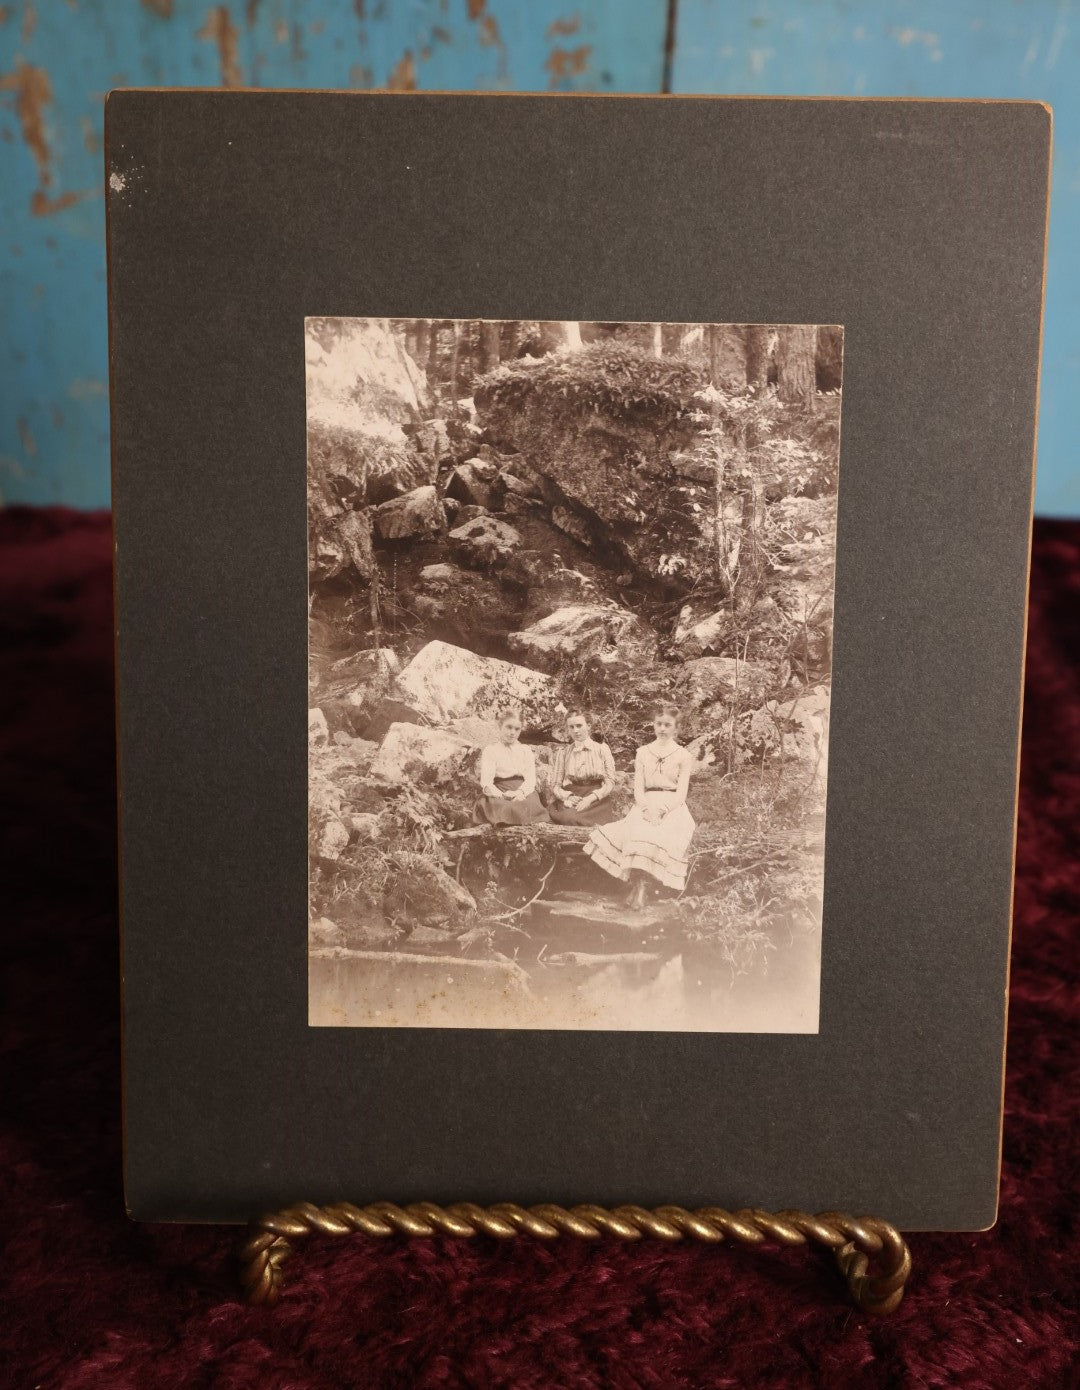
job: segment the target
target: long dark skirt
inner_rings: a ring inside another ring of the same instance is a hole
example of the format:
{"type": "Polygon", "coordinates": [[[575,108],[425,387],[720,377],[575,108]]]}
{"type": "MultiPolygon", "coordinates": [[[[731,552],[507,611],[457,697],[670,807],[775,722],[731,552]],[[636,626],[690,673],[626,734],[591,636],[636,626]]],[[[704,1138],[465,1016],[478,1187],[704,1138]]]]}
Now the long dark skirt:
{"type": "MultiPolygon", "coordinates": [[[[568,808],[553,798],[549,808],[550,818],[555,824],[581,826],[594,826],[609,823],[612,818],[610,799],[606,798],[593,806],[583,811],[568,808]]],[[[576,796],[583,796],[593,792],[603,785],[602,778],[572,780],[563,784],[563,789],[576,796]]]]}
{"type": "MultiPolygon", "coordinates": [[[[538,794],[535,790],[524,801],[512,801],[501,798],[482,796],[477,801],[474,810],[474,817],[477,823],[497,825],[524,825],[541,822],[548,822],[550,818],[538,794]]],[[[525,779],[520,776],[506,778],[495,778],[495,785],[501,791],[515,791],[523,785],[525,779]]]]}

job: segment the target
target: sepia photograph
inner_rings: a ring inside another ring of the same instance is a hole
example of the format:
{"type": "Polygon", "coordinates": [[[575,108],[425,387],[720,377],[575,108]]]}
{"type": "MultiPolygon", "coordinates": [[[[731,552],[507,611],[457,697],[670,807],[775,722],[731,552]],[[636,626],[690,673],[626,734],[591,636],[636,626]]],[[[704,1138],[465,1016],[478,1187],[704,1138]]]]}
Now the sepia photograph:
{"type": "Polygon", "coordinates": [[[840,325],[321,318],[305,321],[309,572],[309,1024],[333,1026],[817,1033],[818,1025],[843,338],[840,325]]]}

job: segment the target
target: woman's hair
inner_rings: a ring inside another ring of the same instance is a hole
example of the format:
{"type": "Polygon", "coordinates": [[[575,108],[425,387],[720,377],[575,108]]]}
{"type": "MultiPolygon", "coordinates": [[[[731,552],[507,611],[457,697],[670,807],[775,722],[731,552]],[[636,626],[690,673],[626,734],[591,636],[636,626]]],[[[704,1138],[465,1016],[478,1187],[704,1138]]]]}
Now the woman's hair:
{"type": "Polygon", "coordinates": [[[568,723],[573,718],[580,718],[584,720],[586,724],[590,724],[590,715],[583,709],[578,707],[574,707],[567,710],[563,721],[568,723]]]}
{"type": "Polygon", "coordinates": [[[655,704],[652,711],[652,717],[654,720],[660,717],[669,717],[678,722],[680,715],[680,709],[673,703],[669,701],[660,701],[655,704]]]}
{"type": "Polygon", "coordinates": [[[512,719],[516,720],[519,724],[523,722],[520,707],[514,706],[509,706],[499,711],[497,718],[500,726],[512,719]]]}

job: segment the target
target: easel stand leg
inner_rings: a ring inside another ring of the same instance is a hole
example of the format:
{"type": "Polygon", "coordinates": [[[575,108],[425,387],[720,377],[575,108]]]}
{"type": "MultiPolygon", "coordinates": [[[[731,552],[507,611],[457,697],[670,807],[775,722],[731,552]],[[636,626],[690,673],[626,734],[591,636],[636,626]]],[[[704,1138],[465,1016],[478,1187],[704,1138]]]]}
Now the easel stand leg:
{"type": "Polygon", "coordinates": [[[546,1241],[568,1236],[591,1240],[607,1236],[630,1242],[649,1237],[674,1243],[687,1238],[715,1244],[731,1239],[746,1245],[776,1244],[790,1247],[814,1242],[833,1251],[855,1304],[864,1312],[881,1316],[899,1306],[911,1268],[910,1252],[901,1234],[891,1225],[875,1217],[854,1218],[843,1213],[768,1212],[752,1208],[733,1212],[713,1206],[691,1211],[671,1204],[651,1210],[629,1204],[611,1209],[583,1204],[569,1209],[548,1203],[527,1208],[507,1202],[485,1207],[466,1202],[443,1207],[429,1202],[401,1207],[385,1201],[359,1207],[347,1202],[322,1207],[305,1202],[255,1220],[240,1250],[241,1278],[249,1303],[273,1304],[280,1295],[284,1264],[297,1243],[313,1235],[345,1236],[359,1234],[374,1238],[450,1236],[463,1239],[483,1235],[505,1240],[524,1235],[546,1241]]]}

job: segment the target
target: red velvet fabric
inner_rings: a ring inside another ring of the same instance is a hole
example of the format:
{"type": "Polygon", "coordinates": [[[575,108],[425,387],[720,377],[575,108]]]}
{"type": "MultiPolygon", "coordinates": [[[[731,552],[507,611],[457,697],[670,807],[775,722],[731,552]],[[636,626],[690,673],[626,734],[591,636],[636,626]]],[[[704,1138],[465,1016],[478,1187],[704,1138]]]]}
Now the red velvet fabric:
{"type": "Polygon", "coordinates": [[[59,511],[0,512],[0,817],[4,817],[4,1005],[0,1161],[5,1253],[0,1265],[0,1384],[47,1387],[202,1387],[333,1390],[339,1387],[732,1387],[736,1386],[1015,1387],[1077,1384],[1077,998],[1073,942],[1080,903],[1080,524],[1042,523],[1037,528],[1032,590],[1001,1216],[991,1234],[913,1236],[915,1275],[899,1313],[877,1322],[854,1312],[827,1257],[807,1253],[579,1244],[322,1241],[295,1257],[277,1310],[249,1309],[237,1301],[231,1257],[235,1229],[129,1224],[122,1208],[111,652],[110,537],[108,517],[59,511]]]}

